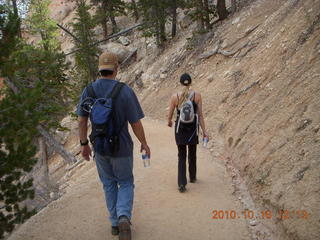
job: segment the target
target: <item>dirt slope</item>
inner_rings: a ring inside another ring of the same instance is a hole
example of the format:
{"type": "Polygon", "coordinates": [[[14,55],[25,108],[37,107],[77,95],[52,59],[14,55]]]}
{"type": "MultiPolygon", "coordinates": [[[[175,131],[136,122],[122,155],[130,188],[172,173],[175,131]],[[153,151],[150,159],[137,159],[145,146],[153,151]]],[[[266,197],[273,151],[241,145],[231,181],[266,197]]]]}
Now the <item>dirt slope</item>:
{"type": "MultiPolygon", "coordinates": [[[[167,113],[166,104],[172,93],[179,89],[178,78],[185,70],[194,76],[194,88],[203,94],[206,121],[213,140],[212,149],[216,158],[222,159],[228,166],[239,170],[239,176],[234,176],[235,182],[245,181],[256,209],[260,211],[269,210],[275,214],[282,210],[291,212],[288,219],[279,220],[275,217],[272,221],[268,219],[263,222],[274,235],[274,239],[311,240],[319,238],[320,234],[319,212],[320,206],[320,130],[320,100],[319,96],[320,84],[320,1],[310,0],[303,1],[295,0],[286,1],[260,0],[239,12],[232,17],[215,26],[213,38],[208,35],[195,42],[192,50],[185,51],[186,45],[181,46],[181,42],[173,43],[171,48],[166,50],[163,55],[159,56],[156,63],[146,66],[145,69],[151,69],[156,65],[171,71],[165,79],[152,78],[154,88],[141,90],[144,108],[148,114],[155,118],[165,119],[167,113]],[[233,54],[229,58],[218,53],[202,60],[200,56],[217,48],[219,42],[218,49],[233,54]],[[301,218],[302,209],[308,213],[308,219],[301,218]],[[180,61],[174,62],[176,52],[180,61]]],[[[248,204],[243,199],[244,205],[248,204]]]]}
{"type": "MultiPolygon", "coordinates": [[[[147,134],[152,151],[152,166],[148,169],[143,168],[139,153],[135,151],[135,195],[133,217],[133,239],[140,240],[155,240],[159,239],[178,240],[182,239],[189,240],[199,239],[246,240],[250,238],[245,220],[240,214],[242,207],[232,193],[231,183],[223,165],[213,161],[208,150],[199,148],[198,169],[199,182],[187,185],[187,192],[182,194],[178,192],[176,183],[177,175],[177,152],[173,136],[173,130],[168,128],[162,123],[146,120],[144,122],[147,134]],[[213,220],[211,212],[215,210],[236,210],[242,218],[236,219],[213,220]]],[[[77,240],[88,239],[92,240],[109,239],[118,239],[110,235],[110,225],[107,217],[101,184],[98,179],[94,163],[91,161],[78,170],[72,178],[66,194],[58,200],[53,202],[39,213],[28,221],[12,234],[9,240],[58,240],[62,239],[71,240],[77,240]]]]}

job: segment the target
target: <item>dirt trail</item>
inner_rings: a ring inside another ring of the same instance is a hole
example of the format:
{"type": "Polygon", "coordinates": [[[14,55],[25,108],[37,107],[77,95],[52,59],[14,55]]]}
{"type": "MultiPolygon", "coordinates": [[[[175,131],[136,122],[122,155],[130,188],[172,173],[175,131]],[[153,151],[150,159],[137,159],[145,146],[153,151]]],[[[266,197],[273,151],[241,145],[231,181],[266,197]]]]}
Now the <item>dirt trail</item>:
{"type": "MultiPolygon", "coordinates": [[[[164,123],[144,119],[144,125],[152,151],[151,168],[143,168],[136,141],[134,173],[135,171],[135,192],[134,207],[132,223],[133,239],[138,240],[181,240],[211,239],[220,240],[246,240],[251,239],[244,218],[217,220],[211,219],[213,210],[236,210],[240,216],[241,205],[232,194],[231,182],[222,164],[213,160],[208,150],[199,146],[198,157],[198,182],[194,184],[188,184],[186,193],[180,194],[177,189],[177,152],[173,136],[173,129],[166,127],[164,123]]],[[[58,200],[53,202],[35,216],[29,220],[10,236],[9,240],[27,240],[31,239],[52,240],[64,239],[69,240],[87,240],[118,239],[110,234],[110,224],[108,220],[101,184],[98,179],[94,163],[90,161],[76,171],[72,177],[66,194],[58,200]]]]}

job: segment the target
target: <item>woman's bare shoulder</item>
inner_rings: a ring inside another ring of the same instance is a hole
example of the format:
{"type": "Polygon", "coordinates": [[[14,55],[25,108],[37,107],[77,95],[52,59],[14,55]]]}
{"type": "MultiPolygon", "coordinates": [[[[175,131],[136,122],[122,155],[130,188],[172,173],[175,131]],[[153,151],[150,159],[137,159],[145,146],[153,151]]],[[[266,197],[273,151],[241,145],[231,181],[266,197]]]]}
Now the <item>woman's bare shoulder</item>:
{"type": "Polygon", "coordinates": [[[195,97],[194,98],[196,103],[198,103],[201,99],[201,93],[197,91],[193,91],[195,92],[195,97]]]}

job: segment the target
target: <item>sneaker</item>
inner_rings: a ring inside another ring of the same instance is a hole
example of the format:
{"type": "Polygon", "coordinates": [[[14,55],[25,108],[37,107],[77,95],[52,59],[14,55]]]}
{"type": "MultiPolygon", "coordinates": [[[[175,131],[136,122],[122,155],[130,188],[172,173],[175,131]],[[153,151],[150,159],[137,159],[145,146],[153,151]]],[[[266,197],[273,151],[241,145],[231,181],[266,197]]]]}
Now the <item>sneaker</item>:
{"type": "Polygon", "coordinates": [[[195,183],[196,182],[196,178],[194,179],[190,179],[190,183],[195,183]]]}
{"type": "Polygon", "coordinates": [[[185,185],[180,185],[179,187],[179,191],[182,193],[186,191],[185,185]]]}
{"type": "Polygon", "coordinates": [[[111,234],[114,236],[119,235],[119,227],[117,226],[112,226],[111,230],[111,234]]]}
{"type": "Polygon", "coordinates": [[[131,232],[130,221],[127,216],[121,216],[120,215],[118,224],[119,230],[119,240],[131,240],[131,232]]]}

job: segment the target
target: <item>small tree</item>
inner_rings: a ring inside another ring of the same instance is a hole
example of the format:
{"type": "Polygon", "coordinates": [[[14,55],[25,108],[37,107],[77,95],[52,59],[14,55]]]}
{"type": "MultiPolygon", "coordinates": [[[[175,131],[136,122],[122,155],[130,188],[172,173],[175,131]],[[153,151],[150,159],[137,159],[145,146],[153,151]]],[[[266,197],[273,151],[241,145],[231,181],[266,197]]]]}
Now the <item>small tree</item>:
{"type": "Polygon", "coordinates": [[[99,51],[97,46],[92,46],[92,43],[96,42],[94,30],[96,23],[91,15],[90,16],[89,10],[91,7],[87,5],[85,0],[77,0],[77,7],[75,20],[72,24],[73,32],[77,39],[78,40],[74,39],[74,45],[76,49],[80,49],[75,54],[75,61],[76,65],[75,70],[75,76],[79,81],[77,84],[75,91],[75,96],[79,96],[79,91],[85,87],[90,82],[95,80],[97,73],[97,56],[99,51]]]}
{"type": "Polygon", "coordinates": [[[163,1],[151,0],[140,0],[137,4],[139,10],[142,16],[143,20],[146,24],[143,26],[144,36],[149,37],[155,36],[156,37],[157,45],[161,47],[162,47],[166,39],[165,25],[168,19],[168,15],[166,11],[167,8],[170,7],[167,0],[163,1]]]}
{"type": "Polygon", "coordinates": [[[170,13],[169,16],[171,17],[172,21],[172,23],[171,36],[174,37],[176,36],[177,28],[177,9],[180,8],[185,8],[186,6],[186,2],[183,0],[171,0],[173,1],[169,1],[168,4],[170,13]]]}
{"type": "Polygon", "coordinates": [[[96,17],[98,21],[102,26],[104,30],[104,35],[106,38],[107,34],[107,24],[108,20],[110,20],[112,24],[112,33],[117,33],[118,29],[117,23],[115,19],[116,16],[126,15],[125,10],[125,3],[121,0],[91,0],[92,4],[98,5],[96,16],[96,17]]]}
{"type": "MultiPolygon", "coordinates": [[[[32,187],[32,179],[21,179],[25,174],[31,170],[36,161],[34,157],[36,149],[33,143],[33,138],[36,134],[36,126],[40,120],[38,113],[31,114],[34,106],[37,104],[41,92],[39,88],[33,89],[26,89],[16,96],[12,91],[4,91],[4,88],[0,92],[1,99],[0,102],[0,120],[1,124],[0,131],[0,204],[0,238],[3,238],[6,232],[11,232],[15,225],[23,222],[36,212],[33,210],[29,210],[20,204],[25,200],[34,197],[34,191],[32,187]]],[[[12,52],[16,49],[19,33],[19,20],[7,4],[0,3],[0,28],[1,32],[0,39],[0,44],[1,48],[0,55],[0,75],[5,76],[2,74],[10,72],[7,63],[12,52]]]]}
{"type": "Polygon", "coordinates": [[[135,16],[135,22],[137,22],[139,20],[140,16],[138,10],[137,5],[135,0],[131,0],[131,4],[130,2],[128,6],[129,11],[132,11],[133,13],[134,18],[135,16]]]}
{"type": "MultiPolygon", "coordinates": [[[[0,156],[1,160],[0,165],[0,237],[14,228],[15,224],[21,223],[34,213],[21,204],[24,200],[35,197],[32,187],[32,176],[28,175],[36,161],[35,157],[36,149],[36,140],[38,136],[37,126],[41,124],[48,129],[56,129],[61,127],[59,121],[66,112],[66,105],[65,101],[68,90],[67,79],[64,72],[66,68],[64,56],[56,39],[57,30],[48,15],[48,8],[49,1],[32,0],[28,20],[28,27],[31,33],[40,37],[38,42],[34,46],[24,43],[22,39],[18,38],[18,30],[14,30],[16,25],[15,21],[11,21],[11,12],[1,14],[0,29],[2,30],[1,47],[6,47],[8,51],[0,51],[0,58],[6,60],[0,64],[1,76],[8,77],[10,85],[16,92],[12,92],[9,88],[0,95],[4,96],[0,103],[0,156]]],[[[9,6],[1,5],[2,9],[9,6]]]]}
{"type": "Polygon", "coordinates": [[[11,90],[5,93],[6,97],[0,101],[0,120],[1,124],[0,133],[0,156],[1,160],[0,165],[0,203],[1,207],[0,212],[0,239],[4,236],[5,232],[11,232],[16,224],[22,223],[36,212],[33,210],[28,210],[25,206],[23,207],[20,203],[29,198],[31,199],[35,196],[32,187],[33,180],[31,178],[23,180],[23,176],[27,173],[31,171],[33,166],[36,162],[35,156],[36,150],[33,140],[37,135],[36,127],[42,118],[42,113],[34,111],[42,94],[40,86],[32,89],[24,89],[16,96],[11,90]]]}
{"type": "Polygon", "coordinates": [[[107,12],[108,12],[107,3],[106,1],[96,0],[91,0],[93,4],[97,5],[96,15],[95,16],[97,23],[99,23],[101,26],[103,30],[104,37],[106,38],[108,35],[108,24],[107,24],[109,20],[107,12]]]}
{"type": "Polygon", "coordinates": [[[43,100],[39,106],[40,110],[47,113],[47,122],[49,128],[54,127],[59,129],[60,125],[58,119],[65,114],[67,97],[68,97],[69,87],[66,74],[67,66],[65,62],[65,58],[58,40],[59,33],[56,24],[49,16],[49,8],[50,0],[31,0],[29,10],[29,16],[27,20],[28,29],[33,36],[40,36],[40,39],[33,45],[23,43],[20,43],[19,48],[12,56],[12,64],[14,67],[14,78],[19,79],[18,86],[21,87],[33,87],[39,83],[44,89],[43,100]]]}
{"type": "Polygon", "coordinates": [[[216,16],[216,10],[214,6],[208,4],[208,0],[188,0],[187,3],[187,8],[192,9],[189,13],[193,20],[197,21],[199,26],[199,32],[203,32],[207,31],[211,29],[211,23],[210,25],[211,18],[216,16]]]}

